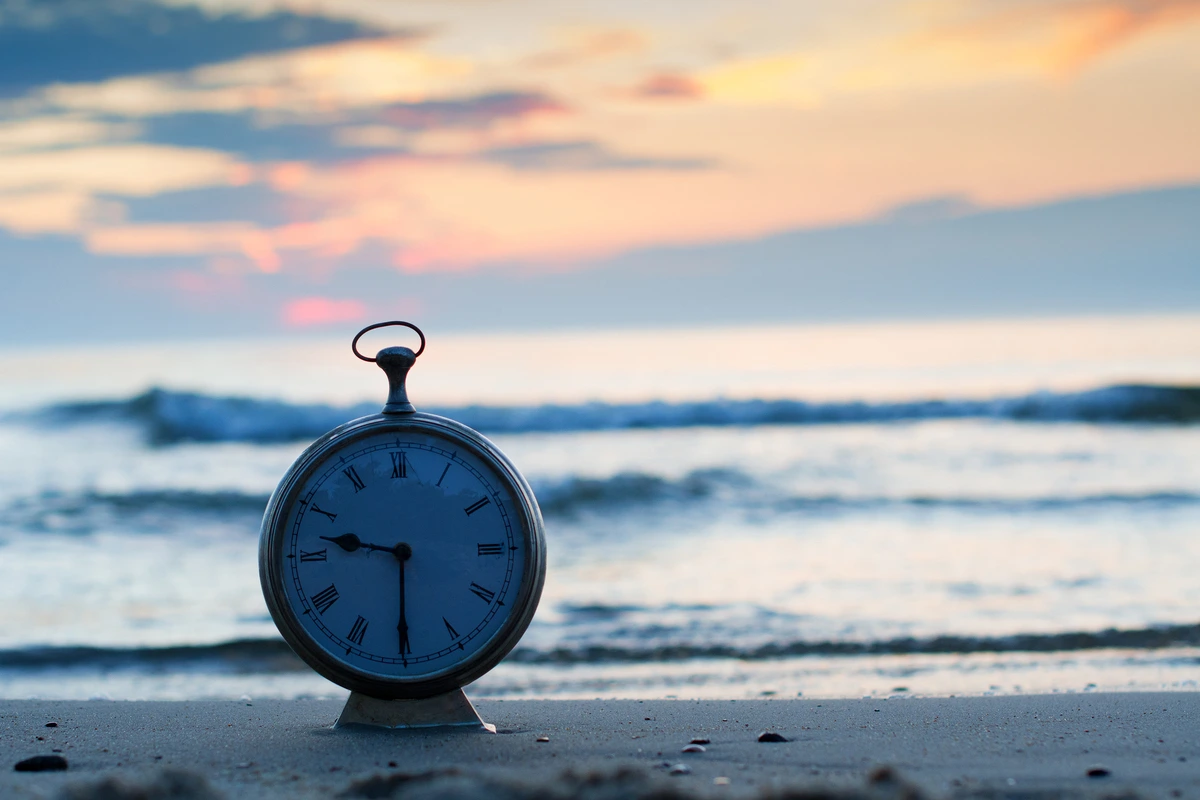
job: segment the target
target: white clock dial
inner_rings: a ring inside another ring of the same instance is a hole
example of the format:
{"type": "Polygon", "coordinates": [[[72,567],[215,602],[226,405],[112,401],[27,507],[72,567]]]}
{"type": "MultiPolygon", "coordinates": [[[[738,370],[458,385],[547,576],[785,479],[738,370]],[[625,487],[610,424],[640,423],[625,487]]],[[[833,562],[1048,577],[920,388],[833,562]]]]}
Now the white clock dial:
{"type": "Polygon", "coordinates": [[[336,661],[381,679],[418,680],[450,671],[484,649],[508,621],[521,589],[529,544],[511,485],[484,459],[460,443],[419,430],[377,433],[356,437],[323,454],[292,495],[296,498],[283,522],[279,572],[290,613],[310,639],[336,661]]]}

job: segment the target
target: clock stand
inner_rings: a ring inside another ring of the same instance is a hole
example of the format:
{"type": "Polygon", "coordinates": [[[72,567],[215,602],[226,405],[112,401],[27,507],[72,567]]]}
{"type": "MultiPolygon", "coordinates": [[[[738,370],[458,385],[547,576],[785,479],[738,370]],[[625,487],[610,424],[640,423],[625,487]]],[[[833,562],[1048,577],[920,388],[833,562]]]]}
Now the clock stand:
{"type": "Polygon", "coordinates": [[[428,698],[387,700],[352,691],[342,711],[333,727],[337,729],[353,726],[362,726],[392,730],[402,730],[446,728],[492,733],[496,732],[495,725],[484,722],[461,688],[457,688],[449,692],[428,698]]]}

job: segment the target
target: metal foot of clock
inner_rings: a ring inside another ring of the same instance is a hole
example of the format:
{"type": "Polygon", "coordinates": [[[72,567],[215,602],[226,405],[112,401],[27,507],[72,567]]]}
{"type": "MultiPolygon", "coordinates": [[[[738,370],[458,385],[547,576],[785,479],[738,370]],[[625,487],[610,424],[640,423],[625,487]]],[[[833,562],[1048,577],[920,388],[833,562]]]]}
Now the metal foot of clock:
{"type": "Polygon", "coordinates": [[[372,697],[356,692],[351,693],[334,727],[340,728],[352,725],[358,725],[397,730],[408,729],[453,727],[495,733],[495,726],[483,721],[474,707],[460,688],[447,693],[428,698],[403,700],[386,700],[372,697]]]}

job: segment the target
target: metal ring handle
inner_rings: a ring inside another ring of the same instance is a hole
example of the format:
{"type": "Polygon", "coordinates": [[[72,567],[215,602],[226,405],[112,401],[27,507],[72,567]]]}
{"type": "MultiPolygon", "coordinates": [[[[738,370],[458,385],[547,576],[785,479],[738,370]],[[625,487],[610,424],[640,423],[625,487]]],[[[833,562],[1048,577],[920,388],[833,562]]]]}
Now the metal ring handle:
{"type": "Polygon", "coordinates": [[[414,354],[414,358],[420,356],[425,348],[426,341],[423,333],[418,327],[411,323],[404,321],[388,321],[370,325],[359,331],[352,341],[352,352],[361,360],[374,363],[378,360],[376,358],[364,356],[357,349],[357,343],[364,334],[372,330],[384,327],[393,326],[399,326],[406,327],[416,332],[420,339],[420,347],[414,354]]]}

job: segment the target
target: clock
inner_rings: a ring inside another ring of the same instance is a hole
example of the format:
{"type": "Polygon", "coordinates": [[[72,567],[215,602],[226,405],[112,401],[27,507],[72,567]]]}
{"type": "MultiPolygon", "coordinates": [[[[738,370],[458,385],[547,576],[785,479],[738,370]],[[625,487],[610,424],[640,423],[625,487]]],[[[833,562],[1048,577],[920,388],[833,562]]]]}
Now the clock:
{"type": "Polygon", "coordinates": [[[267,606],[287,644],[315,671],[352,692],[338,724],[362,723],[396,727],[463,724],[483,725],[460,689],[496,666],[521,638],[537,608],[545,576],[544,527],[534,493],[516,468],[494,444],[469,427],[437,415],[416,411],[406,395],[406,375],[425,348],[425,335],[411,323],[394,321],[367,326],[354,337],[351,350],[360,359],[377,363],[389,377],[389,398],[380,413],[347,422],[320,437],[296,459],[271,497],[262,522],[259,558],[260,577],[267,606]],[[368,331],[387,326],[410,327],[420,338],[420,348],[388,347],[372,358],[360,354],[357,341],[368,331]]]}

